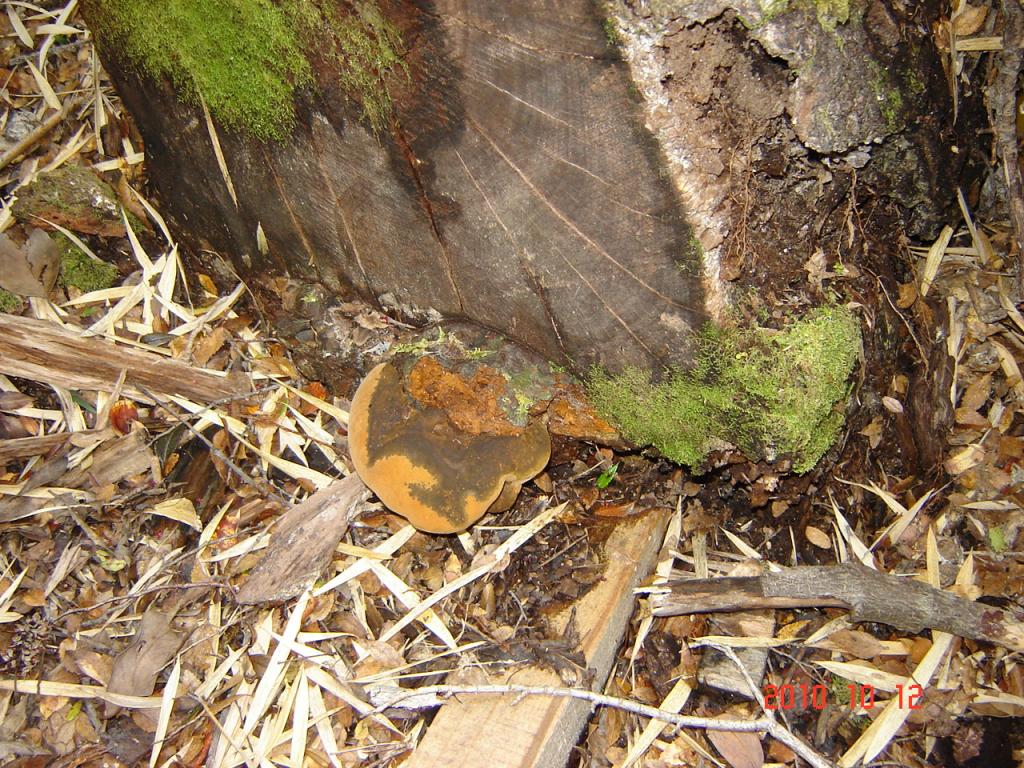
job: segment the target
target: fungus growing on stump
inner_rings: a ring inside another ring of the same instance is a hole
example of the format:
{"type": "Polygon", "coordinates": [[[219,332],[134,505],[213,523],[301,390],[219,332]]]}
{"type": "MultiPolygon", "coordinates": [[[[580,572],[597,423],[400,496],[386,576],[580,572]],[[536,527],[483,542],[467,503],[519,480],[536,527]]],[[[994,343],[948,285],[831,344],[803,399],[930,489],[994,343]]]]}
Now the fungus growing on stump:
{"type": "Polygon", "coordinates": [[[522,485],[545,468],[550,456],[550,440],[544,423],[534,422],[517,434],[472,434],[456,427],[442,408],[422,407],[406,393],[399,370],[386,362],[372,369],[355,392],[350,411],[349,444],[352,461],[358,475],[389,509],[402,516],[420,530],[435,533],[461,533],[488,512],[504,511],[512,505],[522,485]]]}

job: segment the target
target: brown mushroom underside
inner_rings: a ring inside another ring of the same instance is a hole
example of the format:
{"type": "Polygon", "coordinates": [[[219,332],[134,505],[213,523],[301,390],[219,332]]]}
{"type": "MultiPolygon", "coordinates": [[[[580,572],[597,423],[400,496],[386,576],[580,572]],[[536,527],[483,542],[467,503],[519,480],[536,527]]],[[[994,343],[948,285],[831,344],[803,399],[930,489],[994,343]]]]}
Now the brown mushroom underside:
{"type": "Polygon", "coordinates": [[[388,508],[409,520],[416,528],[433,533],[459,533],[484,515],[500,499],[508,507],[520,485],[542,471],[550,456],[550,440],[545,426],[537,421],[517,435],[472,435],[455,428],[440,408],[417,408],[403,387],[400,374],[393,366],[385,363],[374,368],[361,383],[352,401],[349,428],[349,448],[356,472],[388,508]]]}

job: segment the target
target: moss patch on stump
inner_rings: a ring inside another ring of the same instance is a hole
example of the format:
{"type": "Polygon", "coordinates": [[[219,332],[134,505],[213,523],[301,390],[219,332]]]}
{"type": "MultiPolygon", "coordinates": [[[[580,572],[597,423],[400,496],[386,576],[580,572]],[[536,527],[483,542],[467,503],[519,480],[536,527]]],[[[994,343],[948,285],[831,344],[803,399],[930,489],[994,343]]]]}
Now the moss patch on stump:
{"type": "Polygon", "coordinates": [[[595,370],[587,386],[600,413],[618,426],[629,440],[641,445],[652,445],[675,462],[699,468],[712,450],[735,445],[753,459],[791,457],[795,471],[804,472],[812,468],[837,437],[844,420],[844,402],[849,392],[847,381],[861,353],[860,324],[851,310],[840,306],[827,306],[815,310],[780,331],[762,328],[749,330],[709,327],[701,333],[696,364],[691,371],[674,371],[655,384],[648,373],[634,368],[614,376],[595,370]]]}
{"type": "Polygon", "coordinates": [[[391,71],[404,68],[399,30],[381,14],[373,0],[356,0],[344,10],[328,0],[221,0],[212,3],[206,0],[93,0],[99,9],[93,19],[93,29],[102,43],[115,47],[151,79],[169,78],[182,99],[193,104],[204,101],[213,116],[228,128],[264,140],[282,140],[290,134],[296,119],[294,99],[296,89],[314,83],[312,60],[333,57],[339,64],[339,84],[349,98],[357,102],[374,131],[379,131],[391,116],[391,100],[384,80],[391,71]]]}

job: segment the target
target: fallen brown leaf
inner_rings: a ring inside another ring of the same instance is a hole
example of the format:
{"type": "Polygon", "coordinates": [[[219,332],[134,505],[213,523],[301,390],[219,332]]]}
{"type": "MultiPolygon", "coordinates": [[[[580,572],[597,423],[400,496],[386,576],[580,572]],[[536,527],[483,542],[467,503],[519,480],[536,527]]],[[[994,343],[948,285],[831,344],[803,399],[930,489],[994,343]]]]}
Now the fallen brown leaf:
{"type": "Polygon", "coordinates": [[[20,296],[44,298],[48,296],[58,278],[60,263],[60,255],[58,247],[45,232],[39,229],[33,229],[27,241],[19,247],[5,234],[0,233],[0,287],[20,296]]]}
{"type": "Polygon", "coordinates": [[[709,730],[707,734],[708,739],[732,768],[760,768],[764,763],[764,752],[758,735],[753,733],[739,733],[709,730]]]}
{"type": "MultiPolygon", "coordinates": [[[[159,673],[166,664],[171,661],[184,642],[186,635],[176,631],[170,626],[174,615],[155,608],[150,608],[143,614],[140,625],[133,642],[118,655],[114,662],[108,687],[109,692],[140,696],[148,696],[153,693],[159,673]]],[[[118,709],[114,705],[107,704],[107,716],[118,709]]]]}

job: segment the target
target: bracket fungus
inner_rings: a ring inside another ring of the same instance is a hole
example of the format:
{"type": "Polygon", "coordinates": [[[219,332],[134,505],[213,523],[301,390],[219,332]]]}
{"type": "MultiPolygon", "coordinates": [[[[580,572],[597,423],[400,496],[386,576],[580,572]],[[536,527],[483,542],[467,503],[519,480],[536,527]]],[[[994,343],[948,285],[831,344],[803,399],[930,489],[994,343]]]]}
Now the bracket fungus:
{"type": "Polygon", "coordinates": [[[359,386],[352,401],[349,426],[349,444],[352,461],[358,475],[388,508],[409,520],[418,529],[433,533],[454,533],[463,531],[489,511],[502,511],[512,505],[522,484],[538,474],[550,459],[550,440],[545,424],[536,421],[516,434],[471,434],[454,425],[443,409],[418,405],[404,389],[400,372],[387,362],[372,369],[359,386]]]}

